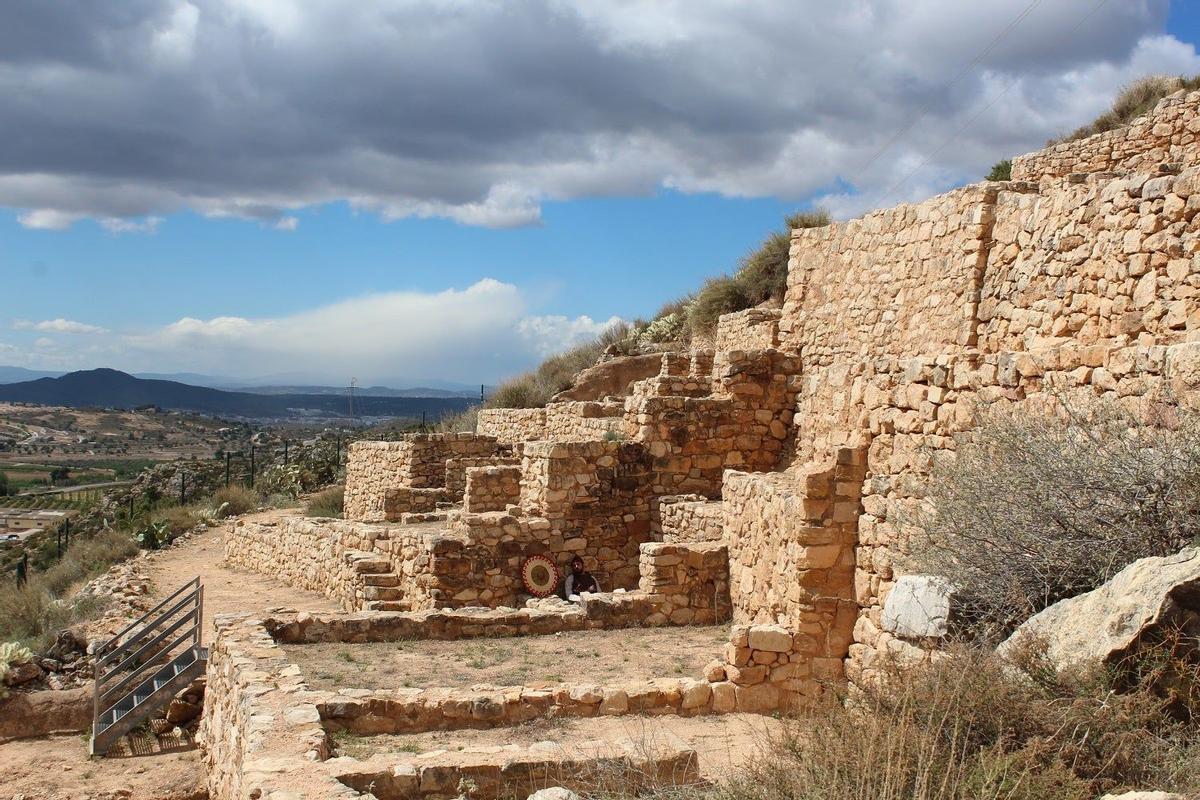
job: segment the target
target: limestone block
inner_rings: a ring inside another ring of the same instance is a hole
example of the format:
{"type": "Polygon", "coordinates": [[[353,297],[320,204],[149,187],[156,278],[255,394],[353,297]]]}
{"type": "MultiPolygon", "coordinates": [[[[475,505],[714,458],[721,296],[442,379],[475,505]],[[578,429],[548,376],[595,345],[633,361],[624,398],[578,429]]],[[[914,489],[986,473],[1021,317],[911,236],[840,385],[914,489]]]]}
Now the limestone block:
{"type": "Polygon", "coordinates": [[[948,580],[939,576],[925,575],[909,575],[898,578],[888,596],[883,608],[882,625],[883,630],[907,638],[939,638],[947,635],[955,590],[948,580]]]}

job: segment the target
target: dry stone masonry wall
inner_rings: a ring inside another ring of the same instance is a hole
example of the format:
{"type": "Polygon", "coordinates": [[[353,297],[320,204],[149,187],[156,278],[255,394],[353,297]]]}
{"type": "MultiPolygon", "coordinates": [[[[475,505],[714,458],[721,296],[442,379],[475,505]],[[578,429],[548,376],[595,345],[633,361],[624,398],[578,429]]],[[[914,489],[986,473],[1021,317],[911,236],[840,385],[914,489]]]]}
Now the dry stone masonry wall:
{"type": "Polygon", "coordinates": [[[1014,158],[1012,164],[1012,176],[1014,180],[1035,182],[1080,173],[1126,172],[1153,173],[1159,164],[1183,162],[1195,165],[1200,159],[1200,90],[1189,93],[1181,91],[1166,98],[1147,114],[1128,125],[1079,140],[1061,143],[1043,150],[1014,158]]]}
{"type": "MultiPolygon", "coordinates": [[[[606,588],[630,590],[590,607],[614,621],[640,617],[668,623],[734,617],[730,649],[710,668],[708,696],[692,708],[768,710],[806,704],[839,680],[864,681],[886,655],[913,656],[919,645],[882,628],[882,608],[906,561],[900,522],[923,496],[932,459],[970,434],[987,404],[1019,404],[1033,414],[1052,411],[1052,388],[1144,407],[1167,393],[1191,403],[1200,389],[1200,164],[1196,163],[1199,93],[1180,93],[1129,127],[1016,159],[1013,182],[978,184],[843,223],[793,232],[784,309],[753,309],[721,318],[715,351],[661,354],[658,372],[622,388],[624,399],[598,395],[626,381],[597,371],[593,389],[543,409],[483,410],[476,434],[355,445],[347,471],[347,517],[364,521],[401,520],[411,524],[348,530],[329,520],[273,535],[249,532],[241,558],[342,599],[349,608],[421,609],[522,603],[519,568],[524,558],[544,552],[563,565],[578,554],[606,588]],[[438,508],[435,518],[412,513],[438,508]]],[[[601,707],[603,695],[562,701],[601,707]]],[[[649,374],[654,358],[641,357],[637,374],[649,374]]]]}

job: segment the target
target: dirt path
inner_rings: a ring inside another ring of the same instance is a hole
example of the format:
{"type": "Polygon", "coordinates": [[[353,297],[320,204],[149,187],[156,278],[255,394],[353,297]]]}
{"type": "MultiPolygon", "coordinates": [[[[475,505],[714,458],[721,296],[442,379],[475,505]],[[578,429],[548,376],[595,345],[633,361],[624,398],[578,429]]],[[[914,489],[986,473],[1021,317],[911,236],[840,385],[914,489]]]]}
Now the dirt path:
{"type": "MultiPolygon", "coordinates": [[[[0,745],[0,800],[21,797],[25,800],[69,800],[123,798],[127,800],[189,800],[203,796],[204,776],[199,752],[189,742],[181,742],[175,751],[162,752],[157,745],[140,746],[138,754],[89,760],[86,735],[20,740],[0,745]]],[[[164,597],[194,577],[200,576],[205,589],[204,634],[206,643],[211,641],[213,615],[241,611],[257,612],[282,607],[319,611],[340,611],[339,604],[320,595],[288,586],[273,578],[222,566],[224,524],[147,558],[142,568],[153,583],[156,596],[164,597]]],[[[275,510],[246,517],[255,520],[270,520],[288,512],[275,510]]]]}
{"type": "Polygon", "coordinates": [[[86,736],[76,735],[14,741],[0,746],[0,800],[23,798],[27,800],[76,800],[122,798],[129,800],[194,800],[206,796],[204,789],[205,780],[200,753],[193,748],[172,752],[155,752],[144,755],[88,760],[86,736]]]}
{"type": "MultiPolygon", "coordinates": [[[[213,615],[240,611],[257,612],[282,607],[313,611],[343,611],[336,602],[317,593],[291,587],[272,577],[224,566],[224,533],[230,522],[194,536],[186,542],[158,553],[146,563],[145,572],[153,581],[156,594],[163,598],[194,577],[199,576],[204,587],[204,634],[206,641],[211,638],[213,615]]],[[[249,521],[270,521],[290,513],[296,513],[294,509],[268,511],[243,517],[249,521]]]]}

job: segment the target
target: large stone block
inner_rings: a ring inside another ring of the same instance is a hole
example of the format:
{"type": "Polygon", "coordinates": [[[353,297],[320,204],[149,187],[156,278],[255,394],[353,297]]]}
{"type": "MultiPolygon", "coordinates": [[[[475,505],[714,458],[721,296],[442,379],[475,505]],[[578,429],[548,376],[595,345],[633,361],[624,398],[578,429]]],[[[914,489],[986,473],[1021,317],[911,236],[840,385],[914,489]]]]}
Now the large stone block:
{"type": "Polygon", "coordinates": [[[954,589],[948,580],[940,576],[922,575],[909,575],[898,578],[883,607],[882,626],[885,631],[907,638],[938,638],[946,636],[953,609],[954,589]]]}

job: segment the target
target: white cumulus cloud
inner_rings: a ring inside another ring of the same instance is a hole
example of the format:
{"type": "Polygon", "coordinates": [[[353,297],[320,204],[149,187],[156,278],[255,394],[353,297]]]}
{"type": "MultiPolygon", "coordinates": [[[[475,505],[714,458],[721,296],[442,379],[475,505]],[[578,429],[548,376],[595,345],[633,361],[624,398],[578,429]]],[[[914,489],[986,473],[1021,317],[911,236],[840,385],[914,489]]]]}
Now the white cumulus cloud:
{"type": "Polygon", "coordinates": [[[16,320],[13,324],[14,329],[73,334],[100,334],[107,333],[106,329],[101,327],[63,318],[57,318],[36,322],[25,320],[16,320]]]}

